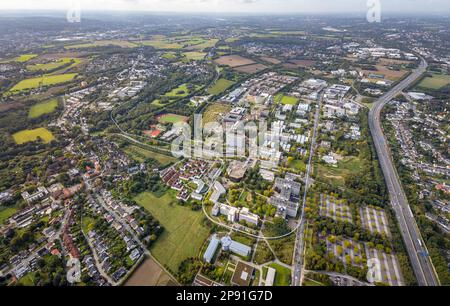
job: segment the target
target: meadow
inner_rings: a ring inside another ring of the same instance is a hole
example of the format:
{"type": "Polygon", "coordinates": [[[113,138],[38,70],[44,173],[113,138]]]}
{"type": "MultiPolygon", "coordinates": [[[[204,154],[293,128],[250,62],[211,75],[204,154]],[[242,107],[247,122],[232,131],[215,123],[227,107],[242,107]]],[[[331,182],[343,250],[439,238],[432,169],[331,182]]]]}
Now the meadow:
{"type": "Polygon", "coordinates": [[[28,118],[37,118],[45,114],[48,114],[54,112],[58,106],[58,99],[55,98],[48,101],[43,102],[33,105],[30,109],[28,114],[28,118]]]}
{"type": "Polygon", "coordinates": [[[438,74],[432,74],[432,77],[427,77],[422,80],[419,84],[418,86],[421,88],[436,90],[440,89],[450,84],[450,75],[438,74]]]}
{"type": "Polygon", "coordinates": [[[72,45],[67,45],[66,44],[65,49],[71,50],[69,49],[78,49],[93,48],[98,47],[113,46],[117,46],[123,48],[133,48],[138,46],[136,43],[123,40],[103,40],[99,41],[89,42],[72,45]]]}
{"type": "Polygon", "coordinates": [[[213,95],[217,95],[222,93],[229,88],[235,84],[233,81],[230,81],[226,79],[219,79],[212,87],[208,89],[208,93],[212,94],[213,95]]]}
{"type": "Polygon", "coordinates": [[[55,139],[55,138],[51,132],[45,128],[36,128],[38,129],[30,130],[24,130],[16,133],[12,135],[12,136],[14,140],[17,144],[23,144],[29,142],[38,140],[40,137],[44,143],[48,143],[55,139]]]}
{"type": "Polygon", "coordinates": [[[18,92],[24,90],[37,88],[40,86],[47,86],[59,84],[68,82],[73,80],[77,75],[75,72],[70,74],[50,75],[43,75],[45,76],[22,80],[11,89],[10,88],[10,92],[18,92]]]}
{"type": "Polygon", "coordinates": [[[173,271],[177,273],[180,263],[184,260],[190,257],[195,257],[199,255],[199,252],[209,235],[209,231],[203,224],[203,216],[202,212],[194,212],[189,208],[178,205],[176,200],[170,191],[160,198],[148,192],[142,193],[134,199],[138,204],[150,212],[161,224],[165,229],[162,235],[158,239],[151,249],[152,254],[160,263],[168,267],[173,271]]]}
{"type": "Polygon", "coordinates": [[[44,64],[39,64],[29,65],[28,64],[27,69],[31,71],[36,71],[40,70],[44,71],[48,71],[52,70],[57,69],[68,64],[72,63],[71,65],[66,68],[68,69],[73,68],[81,63],[81,60],[76,58],[62,58],[57,61],[44,64]]]}
{"type": "Polygon", "coordinates": [[[19,211],[18,210],[18,209],[14,207],[7,207],[5,208],[0,208],[0,225],[4,223],[5,221],[19,211]]]}
{"type": "Polygon", "coordinates": [[[275,97],[275,101],[278,103],[281,103],[285,105],[296,105],[298,101],[298,99],[294,97],[283,95],[285,94],[279,94],[275,97]]]}

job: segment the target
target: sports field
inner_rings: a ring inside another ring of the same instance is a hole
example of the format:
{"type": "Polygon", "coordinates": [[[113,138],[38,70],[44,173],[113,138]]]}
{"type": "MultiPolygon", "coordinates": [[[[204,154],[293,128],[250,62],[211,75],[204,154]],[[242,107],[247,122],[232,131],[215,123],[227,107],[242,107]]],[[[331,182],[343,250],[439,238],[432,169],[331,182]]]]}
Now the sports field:
{"type": "Polygon", "coordinates": [[[161,264],[166,265],[174,272],[178,271],[179,266],[182,261],[190,257],[194,257],[198,256],[203,244],[209,235],[208,229],[203,226],[203,221],[204,215],[200,212],[193,212],[190,208],[181,206],[175,203],[175,198],[167,192],[163,197],[158,198],[151,193],[145,192],[137,196],[134,200],[141,206],[147,210],[161,223],[165,230],[163,234],[158,239],[151,249],[152,254],[161,264]]]}
{"type": "Polygon", "coordinates": [[[162,115],[157,118],[158,122],[163,123],[174,123],[183,122],[187,122],[189,118],[188,117],[174,114],[165,114],[163,115],[162,115]]]}
{"type": "Polygon", "coordinates": [[[34,119],[32,118],[37,118],[45,114],[51,113],[55,111],[58,106],[58,99],[55,98],[48,101],[36,104],[31,107],[28,114],[28,117],[34,119]]]}
{"type": "Polygon", "coordinates": [[[419,87],[428,89],[437,90],[442,88],[448,85],[450,85],[450,75],[438,74],[433,74],[432,77],[427,77],[422,80],[418,85],[419,87]]]}
{"type": "Polygon", "coordinates": [[[235,82],[227,80],[228,79],[219,79],[212,87],[208,89],[208,93],[212,94],[213,95],[217,95],[222,93],[230,87],[234,85],[235,83],[235,82]]]}
{"type": "Polygon", "coordinates": [[[298,101],[298,99],[294,97],[288,96],[283,94],[279,94],[275,97],[275,101],[278,103],[281,103],[285,105],[296,105],[298,101]]]}
{"type": "Polygon", "coordinates": [[[71,81],[78,75],[75,73],[70,74],[50,75],[46,75],[42,77],[33,78],[22,80],[11,89],[10,92],[16,92],[28,89],[32,89],[36,88],[40,86],[46,86],[59,84],[71,81]]]}
{"type": "Polygon", "coordinates": [[[38,129],[30,130],[24,130],[16,133],[12,135],[12,136],[14,140],[17,144],[23,144],[29,142],[38,140],[40,137],[44,143],[48,143],[55,139],[55,138],[51,132],[45,128],[36,128],[38,129]]]}

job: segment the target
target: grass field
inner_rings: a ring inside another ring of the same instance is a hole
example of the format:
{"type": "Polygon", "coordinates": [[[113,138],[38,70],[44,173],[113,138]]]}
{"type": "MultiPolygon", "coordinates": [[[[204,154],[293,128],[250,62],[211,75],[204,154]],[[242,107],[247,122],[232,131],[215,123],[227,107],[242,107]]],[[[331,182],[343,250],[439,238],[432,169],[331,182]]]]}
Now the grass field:
{"type": "Polygon", "coordinates": [[[306,168],[307,168],[306,164],[301,160],[294,160],[288,164],[289,168],[295,169],[299,171],[306,172],[306,168]]]}
{"type": "Polygon", "coordinates": [[[28,61],[38,56],[37,54],[24,54],[20,56],[15,59],[16,62],[23,63],[28,61]]]}
{"type": "Polygon", "coordinates": [[[289,286],[291,281],[291,270],[285,267],[275,263],[273,263],[266,266],[276,269],[276,273],[274,282],[274,286],[289,286]]]}
{"type": "Polygon", "coordinates": [[[188,121],[188,117],[178,115],[174,114],[165,114],[161,116],[160,116],[157,118],[158,122],[163,123],[171,123],[186,122],[188,121]]]}
{"type": "Polygon", "coordinates": [[[285,94],[278,94],[275,98],[276,103],[281,103],[285,105],[296,105],[298,101],[298,99],[294,97],[283,95],[285,94]]]}
{"type": "Polygon", "coordinates": [[[208,93],[212,94],[213,95],[217,95],[222,93],[229,88],[235,84],[235,82],[227,80],[228,79],[219,79],[212,87],[208,89],[208,93]]]}
{"type": "Polygon", "coordinates": [[[191,52],[184,52],[183,55],[186,59],[191,60],[203,60],[205,58],[206,54],[207,53],[193,51],[191,52]]]}
{"type": "Polygon", "coordinates": [[[422,80],[418,85],[419,87],[428,89],[437,90],[442,88],[448,85],[450,85],[450,75],[437,74],[433,74],[432,77],[427,77],[422,80]]]}
{"type": "Polygon", "coordinates": [[[27,66],[27,69],[31,71],[36,71],[40,70],[45,71],[53,70],[68,64],[73,63],[71,65],[66,68],[68,69],[74,67],[80,64],[82,60],[75,58],[63,58],[57,61],[44,64],[40,64],[30,65],[27,66]]]}
{"type": "Polygon", "coordinates": [[[28,114],[28,118],[37,118],[45,114],[48,114],[54,112],[58,106],[58,99],[55,98],[48,101],[36,104],[31,107],[28,114]]]}
{"type": "Polygon", "coordinates": [[[41,138],[44,143],[48,143],[55,139],[53,135],[50,131],[45,128],[36,128],[38,129],[30,130],[24,130],[16,133],[12,135],[12,136],[14,140],[17,144],[21,144],[29,142],[38,140],[38,138],[41,138]]]}
{"type": "Polygon", "coordinates": [[[135,198],[136,202],[150,212],[163,226],[165,230],[151,249],[152,253],[161,264],[166,265],[174,272],[178,271],[179,266],[182,261],[190,257],[196,257],[205,241],[209,235],[209,230],[202,225],[204,215],[200,212],[194,212],[189,208],[180,206],[172,203],[177,202],[168,192],[162,198],[157,198],[151,193],[146,192],[139,195],[135,198]]]}
{"type": "Polygon", "coordinates": [[[214,104],[210,104],[206,109],[203,114],[203,122],[204,124],[212,122],[216,122],[219,118],[221,114],[224,114],[230,111],[232,107],[230,105],[224,104],[216,103],[214,104]]]}
{"type": "Polygon", "coordinates": [[[96,47],[113,46],[117,46],[123,48],[133,48],[138,46],[137,44],[132,42],[121,40],[102,40],[100,41],[90,42],[72,45],[69,45],[65,46],[65,49],[77,49],[92,48],[96,47]]]}
{"type": "Polygon", "coordinates": [[[5,221],[19,211],[18,210],[18,209],[14,207],[7,207],[5,208],[0,208],[0,225],[4,223],[5,221]]]}
{"type": "Polygon", "coordinates": [[[43,86],[47,86],[59,84],[71,81],[78,75],[75,72],[70,74],[50,75],[46,75],[42,77],[33,78],[22,80],[11,89],[10,92],[16,92],[28,89],[32,89],[37,88],[42,85],[43,86]]]}
{"type": "Polygon", "coordinates": [[[152,40],[142,41],[143,46],[149,46],[153,47],[157,49],[167,49],[176,50],[184,48],[182,43],[172,42],[168,39],[162,38],[156,38],[152,40]]]}
{"type": "Polygon", "coordinates": [[[329,182],[335,185],[342,186],[345,184],[345,176],[352,175],[357,175],[361,171],[362,167],[360,158],[355,157],[348,157],[343,160],[338,162],[338,167],[333,167],[326,165],[318,165],[317,174],[318,178],[329,182]]]}
{"type": "Polygon", "coordinates": [[[131,145],[130,145],[123,150],[134,159],[135,159],[140,162],[142,162],[147,158],[152,158],[156,160],[164,167],[172,163],[174,163],[178,161],[176,158],[158,153],[152,151],[146,150],[137,146],[131,145]]]}
{"type": "MultiPolygon", "coordinates": [[[[184,98],[190,95],[190,91],[187,84],[181,84],[181,85],[177,87],[166,93],[163,95],[169,98],[184,98]]],[[[197,85],[195,90],[197,90],[201,87],[198,86],[197,85]]]]}

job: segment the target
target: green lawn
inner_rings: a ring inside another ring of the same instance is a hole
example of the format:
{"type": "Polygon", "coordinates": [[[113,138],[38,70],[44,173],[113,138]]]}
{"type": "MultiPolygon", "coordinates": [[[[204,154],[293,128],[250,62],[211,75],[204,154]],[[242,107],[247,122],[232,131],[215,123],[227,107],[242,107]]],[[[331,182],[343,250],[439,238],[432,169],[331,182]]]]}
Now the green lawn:
{"type": "Polygon", "coordinates": [[[166,93],[165,96],[171,98],[181,98],[186,97],[188,96],[190,92],[187,86],[187,84],[183,84],[179,86],[166,93]]]}
{"type": "Polygon", "coordinates": [[[275,97],[275,101],[278,103],[281,103],[285,105],[296,105],[298,101],[298,99],[294,97],[288,96],[283,94],[279,94],[275,97]]]}
{"type": "Polygon", "coordinates": [[[285,267],[275,263],[273,263],[266,266],[276,269],[276,273],[274,282],[274,286],[289,286],[291,282],[291,270],[285,267]]]}
{"type": "Polygon", "coordinates": [[[136,202],[150,212],[162,225],[165,229],[164,233],[160,236],[154,245],[151,249],[152,253],[161,264],[166,265],[174,272],[178,271],[179,266],[182,261],[190,257],[195,257],[199,255],[199,252],[203,244],[209,235],[209,230],[202,225],[203,217],[202,212],[193,212],[190,208],[179,206],[173,196],[169,192],[159,199],[151,193],[146,192],[139,195],[135,198],[136,202]]]}
{"type": "Polygon", "coordinates": [[[288,164],[289,168],[295,169],[299,171],[306,172],[307,166],[302,160],[294,160],[288,164]]]}
{"type": "Polygon", "coordinates": [[[55,111],[58,106],[58,99],[55,98],[48,101],[36,104],[31,107],[29,111],[28,117],[31,118],[37,118],[45,114],[51,113],[55,111]]]}
{"type": "Polygon", "coordinates": [[[450,75],[438,74],[432,74],[432,77],[427,77],[422,80],[418,85],[419,87],[428,89],[437,90],[442,88],[448,85],[450,85],[450,75]]]}
{"type": "Polygon", "coordinates": [[[208,93],[212,94],[213,95],[217,95],[222,93],[230,87],[234,85],[235,83],[235,82],[227,80],[228,79],[219,79],[212,87],[208,89],[208,93]]]}
{"type": "Polygon", "coordinates": [[[18,209],[14,207],[7,207],[5,208],[0,208],[0,225],[4,223],[5,221],[19,211],[18,210],[18,209]]]}
{"type": "Polygon", "coordinates": [[[10,92],[15,92],[24,90],[37,88],[42,85],[43,86],[47,86],[59,84],[71,81],[78,75],[75,73],[69,73],[71,74],[49,75],[43,75],[45,76],[22,80],[11,89],[10,92]]]}
{"type": "Polygon", "coordinates": [[[38,129],[30,130],[24,130],[16,133],[12,135],[12,136],[14,140],[17,144],[22,144],[24,143],[38,140],[38,138],[41,138],[44,143],[48,143],[55,139],[53,135],[50,131],[45,128],[36,128],[38,129]]]}

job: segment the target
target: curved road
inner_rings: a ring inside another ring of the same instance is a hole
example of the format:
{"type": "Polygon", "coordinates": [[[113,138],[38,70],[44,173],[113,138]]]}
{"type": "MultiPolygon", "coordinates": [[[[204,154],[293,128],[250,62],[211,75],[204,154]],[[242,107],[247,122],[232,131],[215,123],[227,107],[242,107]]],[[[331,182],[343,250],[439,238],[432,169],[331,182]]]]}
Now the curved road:
{"type": "Polygon", "coordinates": [[[427,251],[425,244],[410,208],[400,180],[390,154],[386,139],[383,133],[380,120],[383,107],[414,82],[425,72],[428,66],[426,61],[423,58],[419,67],[409,76],[376,101],[374,107],[369,114],[369,124],[376,150],[389,192],[391,203],[400,227],[403,239],[419,286],[436,286],[440,285],[436,272],[427,251]]]}

